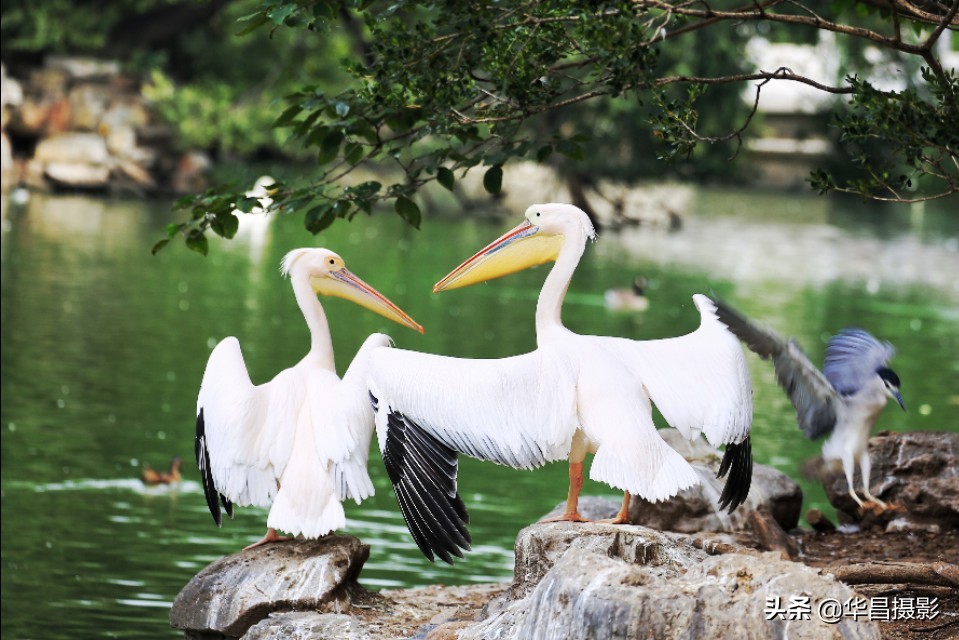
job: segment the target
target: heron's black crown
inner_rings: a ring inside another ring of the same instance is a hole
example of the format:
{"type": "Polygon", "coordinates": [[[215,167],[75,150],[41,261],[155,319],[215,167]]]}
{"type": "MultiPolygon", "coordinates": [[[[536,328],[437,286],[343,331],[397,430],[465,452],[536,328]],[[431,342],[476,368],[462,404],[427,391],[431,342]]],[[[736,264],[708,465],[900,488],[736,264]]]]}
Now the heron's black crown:
{"type": "Polygon", "coordinates": [[[892,369],[885,367],[880,367],[876,372],[879,376],[891,386],[896,389],[899,389],[901,385],[899,377],[892,369]]]}

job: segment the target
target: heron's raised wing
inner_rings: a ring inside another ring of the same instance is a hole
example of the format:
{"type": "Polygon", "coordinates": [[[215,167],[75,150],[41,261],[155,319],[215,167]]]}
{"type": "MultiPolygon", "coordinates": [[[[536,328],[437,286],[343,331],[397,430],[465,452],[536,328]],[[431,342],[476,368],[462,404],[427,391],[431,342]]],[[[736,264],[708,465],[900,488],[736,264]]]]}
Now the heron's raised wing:
{"type": "Polygon", "coordinates": [[[795,340],[783,338],[771,330],[755,325],[723,301],[715,301],[715,307],[718,318],[755,353],[764,359],[772,358],[777,379],[796,409],[799,426],[809,438],[818,438],[833,430],[836,421],[838,399],[832,384],[812,363],[795,340]]]}
{"type": "Polygon", "coordinates": [[[434,560],[434,553],[449,563],[452,555],[462,557],[461,549],[469,549],[468,516],[456,489],[457,453],[520,469],[533,469],[549,461],[566,458],[573,433],[579,427],[575,402],[575,374],[568,362],[555,352],[545,350],[498,360],[461,359],[396,349],[378,349],[371,355],[369,389],[376,412],[376,429],[380,448],[404,518],[415,541],[426,556],[434,560]]]}
{"type": "Polygon", "coordinates": [[[208,505],[217,525],[221,525],[220,502],[226,508],[228,515],[232,515],[232,504],[262,506],[268,506],[277,491],[276,482],[288,461],[292,446],[292,435],[303,394],[302,385],[291,370],[286,370],[264,385],[256,386],[251,383],[237,339],[230,336],[220,342],[213,351],[208,361],[198,397],[195,450],[208,505]]]}
{"type": "Polygon", "coordinates": [[[863,329],[849,328],[842,331],[831,339],[827,345],[823,373],[828,380],[839,393],[844,395],[856,392],[876,375],[876,371],[887,364],[894,354],[894,348],[887,342],[881,342],[863,329]]]}

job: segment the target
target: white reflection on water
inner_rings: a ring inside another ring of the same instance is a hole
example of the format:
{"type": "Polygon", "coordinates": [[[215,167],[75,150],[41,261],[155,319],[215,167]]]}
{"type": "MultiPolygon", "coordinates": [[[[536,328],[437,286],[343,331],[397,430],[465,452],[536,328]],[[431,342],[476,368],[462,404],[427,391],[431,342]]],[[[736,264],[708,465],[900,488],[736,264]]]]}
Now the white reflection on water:
{"type": "Polygon", "coordinates": [[[668,234],[663,231],[640,228],[627,229],[615,234],[601,234],[597,249],[604,254],[624,252],[636,258],[662,265],[675,265],[709,272],[713,277],[727,279],[740,284],[772,282],[822,286],[835,281],[863,282],[866,290],[874,294],[884,285],[897,286],[919,284],[932,287],[959,299],[959,243],[954,237],[928,243],[920,237],[921,225],[906,227],[893,237],[882,238],[819,222],[805,223],[785,223],[781,218],[759,219],[697,216],[687,218],[681,233],[668,234]]]}
{"type": "MultiPolygon", "coordinates": [[[[202,493],[202,487],[199,482],[185,480],[173,485],[145,485],[138,479],[124,478],[120,479],[85,479],[67,480],[60,482],[37,484],[20,481],[10,482],[11,487],[31,489],[36,492],[107,490],[123,489],[146,495],[167,495],[177,493],[202,493]]],[[[114,505],[123,508],[131,505],[118,503],[114,505]]]]}

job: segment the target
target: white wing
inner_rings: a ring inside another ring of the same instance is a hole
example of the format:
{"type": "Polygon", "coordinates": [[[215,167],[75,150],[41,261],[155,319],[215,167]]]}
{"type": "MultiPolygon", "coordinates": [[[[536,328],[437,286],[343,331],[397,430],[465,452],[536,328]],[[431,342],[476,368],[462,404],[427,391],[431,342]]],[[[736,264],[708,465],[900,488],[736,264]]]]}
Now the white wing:
{"type": "Polygon", "coordinates": [[[612,337],[592,336],[617,356],[641,380],[649,395],[668,423],[690,440],[702,432],[712,445],[738,444],[748,437],[752,420],[752,391],[750,377],[739,341],[717,317],[713,303],[707,297],[696,294],[693,299],[701,315],[701,327],[689,334],[674,338],[641,341],[612,337]]]}
{"type": "Polygon", "coordinates": [[[369,387],[376,412],[376,428],[379,445],[402,512],[412,536],[425,555],[432,560],[436,554],[449,563],[452,555],[462,557],[461,549],[469,549],[468,516],[456,489],[457,453],[522,469],[531,469],[568,456],[571,439],[579,425],[576,414],[575,395],[576,373],[570,363],[555,352],[541,350],[528,354],[496,360],[468,360],[395,349],[377,349],[370,359],[369,387]]]}
{"type": "MultiPolygon", "coordinates": [[[[366,339],[352,361],[339,384],[337,404],[339,410],[335,427],[339,433],[336,442],[324,443],[323,451],[319,452],[322,459],[330,460],[333,464],[334,482],[340,500],[351,498],[358,502],[374,494],[374,488],[367,469],[370,444],[374,428],[374,413],[371,406],[367,381],[371,355],[376,349],[391,347],[391,339],[386,334],[373,334],[366,339]]],[[[315,442],[321,443],[319,436],[315,442]]]]}
{"type": "Polygon", "coordinates": [[[753,406],[751,381],[739,339],[717,318],[714,302],[699,294],[692,296],[701,316],[700,328],[689,334],[669,339],[640,341],[611,337],[591,337],[612,351],[642,382],[649,395],[668,423],[690,440],[703,433],[713,446],[727,445],[717,477],[728,475],[718,506],[731,512],[746,499],[751,485],[752,463],[750,433],[753,406]]]}
{"type": "MultiPolygon", "coordinates": [[[[576,372],[568,361],[555,352],[541,349],[531,353],[502,359],[463,359],[396,349],[381,349],[372,354],[370,371],[370,390],[380,406],[379,415],[386,411],[400,413],[445,445],[469,456],[520,469],[532,469],[567,456],[570,439],[579,425],[576,415],[575,394],[576,372]]],[[[385,422],[377,417],[377,432],[382,451],[389,440],[385,422]]]]}
{"type": "Polygon", "coordinates": [[[303,397],[302,385],[290,370],[286,370],[264,385],[254,386],[250,380],[237,339],[229,337],[220,342],[212,352],[207,364],[197,401],[196,457],[201,473],[208,505],[217,524],[221,525],[220,502],[232,516],[232,504],[268,506],[277,491],[276,483],[289,459],[298,410],[303,397]]]}

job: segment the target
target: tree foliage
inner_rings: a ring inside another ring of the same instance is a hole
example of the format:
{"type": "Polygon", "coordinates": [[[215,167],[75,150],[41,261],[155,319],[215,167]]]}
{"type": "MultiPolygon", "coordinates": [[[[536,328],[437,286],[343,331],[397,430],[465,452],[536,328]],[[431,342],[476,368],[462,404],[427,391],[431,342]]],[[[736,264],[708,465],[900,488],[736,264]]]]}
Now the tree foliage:
{"type": "MultiPolygon", "coordinates": [[[[319,41],[347,37],[353,46],[339,61],[351,80],[338,90],[310,78],[287,96],[272,125],[289,136],[287,142],[314,157],[319,170],[307,183],[282,185],[273,196],[276,207],[305,214],[306,228],[315,233],[386,201],[413,227],[421,223],[416,191],[432,180],[451,190],[467,171],[481,171],[483,185],[491,194],[501,190],[504,167],[512,160],[529,159],[575,167],[610,160],[606,152],[624,137],[618,128],[601,129],[620,113],[643,119],[657,144],[655,156],[674,162],[690,158],[706,145],[731,144],[724,157],[734,155],[753,118],[764,87],[773,82],[799,83],[845,98],[847,105],[835,122],[856,174],[847,179],[819,169],[809,179],[819,191],[848,191],[872,198],[907,201],[959,193],[957,80],[955,69],[944,68],[937,53],[938,42],[959,30],[959,0],[753,0],[625,0],[605,2],[479,0],[453,3],[412,0],[300,0],[262,4],[239,24],[250,38],[278,38],[291,31],[319,41]],[[734,48],[760,24],[813,41],[817,32],[830,31],[843,41],[875,48],[916,62],[921,71],[902,90],[881,90],[863,66],[840,81],[800,76],[788,68],[749,70],[734,48]],[[358,167],[385,163],[397,169],[397,180],[359,178],[358,167]],[[729,55],[704,58],[688,52],[724,50],[729,55]],[[746,90],[754,92],[755,103],[742,105],[739,97],[746,90]]],[[[229,188],[222,188],[179,202],[191,214],[188,222],[171,228],[171,235],[183,233],[197,250],[207,229],[228,236],[233,226],[224,222],[238,198],[229,188]]]]}

